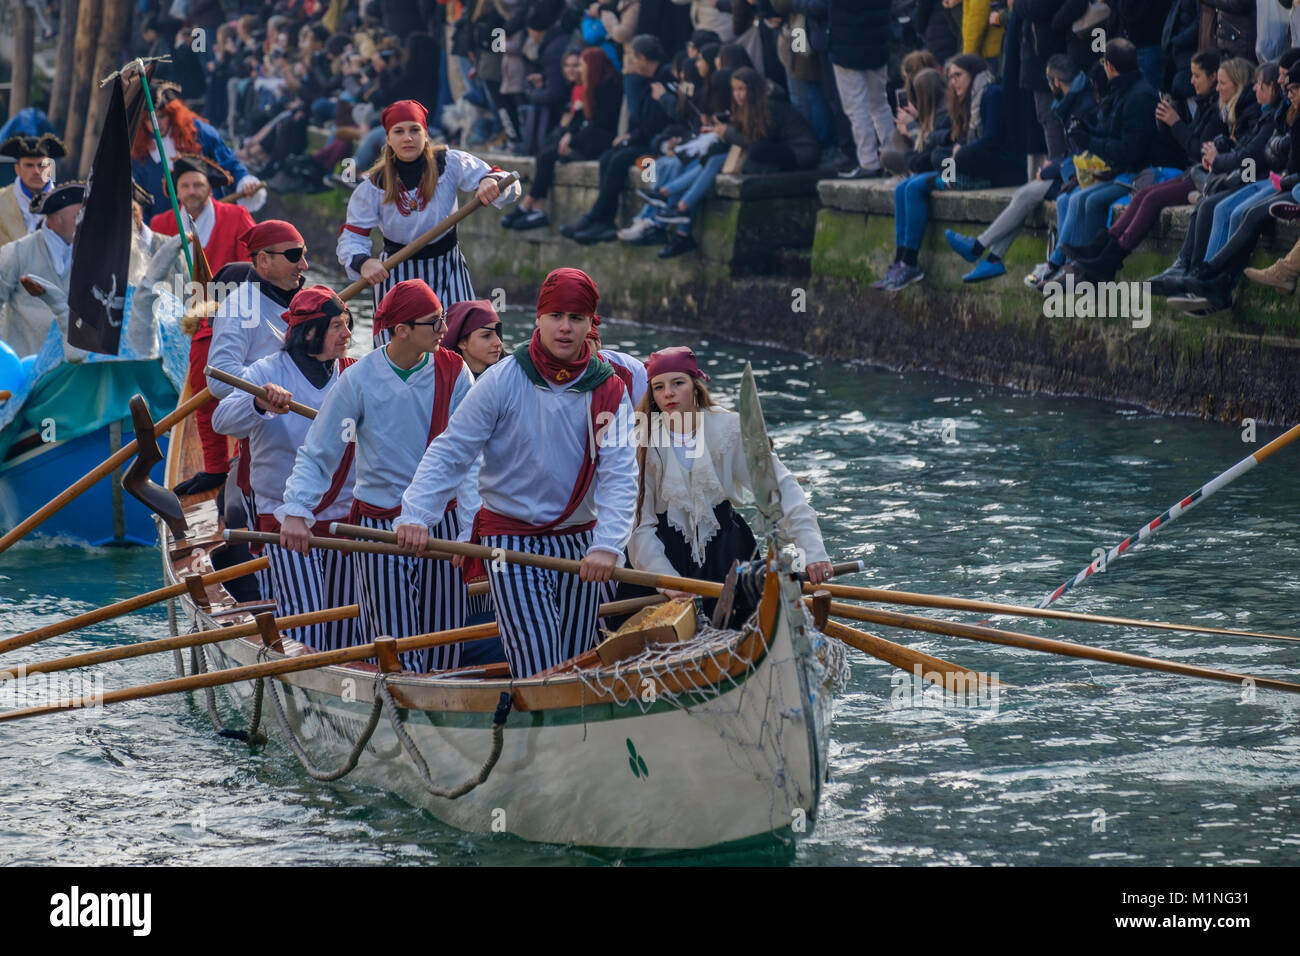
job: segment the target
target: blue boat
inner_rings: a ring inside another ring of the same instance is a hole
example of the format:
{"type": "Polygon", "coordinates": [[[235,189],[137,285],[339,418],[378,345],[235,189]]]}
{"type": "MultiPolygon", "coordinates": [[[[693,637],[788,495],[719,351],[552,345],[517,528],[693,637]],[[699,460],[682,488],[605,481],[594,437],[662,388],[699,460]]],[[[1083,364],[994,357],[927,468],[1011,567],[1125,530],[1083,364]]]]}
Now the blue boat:
{"type": "MultiPolygon", "coordinates": [[[[0,402],[0,533],[14,527],[134,438],[129,402],[136,393],[143,395],[155,420],[174,410],[187,359],[188,342],[171,315],[158,322],[156,344],[150,356],[138,356],[125,349],[117,356],[92,355],[86,362],[65,362],[62,337],[54,323],[40,353],[21,362],[21,370],[14,370],[14,353],[0,342],[0,353],[8,353],[9,363],[0,362],[9,380],[0,382],[13,396],[0,402]]],[[[36,528],[31,534],[83,545],[154,545],[158,539],[152,512],[121,488],[121,470],[95,485],[36,528]]],[[[158,464],[151,474],[155,481],[162,481],[163,466],[158,464]]],[[[165,437],[158,440],[165,454],[165,437]]]]}

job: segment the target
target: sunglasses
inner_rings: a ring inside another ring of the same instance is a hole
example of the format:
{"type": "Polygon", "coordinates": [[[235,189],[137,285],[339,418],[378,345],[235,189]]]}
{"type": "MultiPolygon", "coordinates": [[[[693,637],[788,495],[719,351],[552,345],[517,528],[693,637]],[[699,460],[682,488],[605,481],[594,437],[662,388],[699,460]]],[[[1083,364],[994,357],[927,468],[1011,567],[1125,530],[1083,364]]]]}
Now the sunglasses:
{"type": "Polygon", "coordinates": [[[269,255],[282,255],[289,263],[296,263],[304,257],[305,253],[305,247],[298,247],[277,252],[268,249],[258,250],[269,255]]]}

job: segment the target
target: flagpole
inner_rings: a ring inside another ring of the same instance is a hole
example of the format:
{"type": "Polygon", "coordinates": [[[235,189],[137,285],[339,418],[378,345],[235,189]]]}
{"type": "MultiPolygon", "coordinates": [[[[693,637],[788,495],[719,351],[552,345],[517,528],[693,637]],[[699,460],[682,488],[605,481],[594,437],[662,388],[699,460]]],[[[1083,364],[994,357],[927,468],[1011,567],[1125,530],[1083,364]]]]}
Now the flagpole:
{"type": "Polygon", "coordinates": [[[143,93],[149,113],[166,185],[169,191],[171,204],[174,213],[189,274],[192,281],[194,273],[194,263],[185,232],[176,191],[164,146],[149,85],[149,79],[142,59],[136,59],[143,93]]]}
{"type": "Polygon", "coordinates": [[[1071,589],[1094,574],[1105,569],[1110,562],[1129,551],[1131,547],[1142,542],[1235,479],[1300,437],[1300,425],[1296,425],[1251,455],[1243,459],[1172,506],[1097,559],[1041,600],[1036,607],[1046,608],[1071,589]]]}

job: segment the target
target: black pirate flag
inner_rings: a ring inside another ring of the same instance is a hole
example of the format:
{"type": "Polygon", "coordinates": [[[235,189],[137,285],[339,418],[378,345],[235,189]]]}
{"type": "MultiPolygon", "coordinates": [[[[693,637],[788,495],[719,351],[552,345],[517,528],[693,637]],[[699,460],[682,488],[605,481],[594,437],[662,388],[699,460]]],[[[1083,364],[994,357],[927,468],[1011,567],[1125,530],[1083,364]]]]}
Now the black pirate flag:
{"type": "Polygon", "coordinates": [[[108,354],[118,353],[124,315],[133,224],[132,217],[133,187],[130,152],[131,139],[121,78],[112,81],[104,125],[87,183],[87,195],[78,219],[69,284],[69,344],[90,351],[108,354]]]}

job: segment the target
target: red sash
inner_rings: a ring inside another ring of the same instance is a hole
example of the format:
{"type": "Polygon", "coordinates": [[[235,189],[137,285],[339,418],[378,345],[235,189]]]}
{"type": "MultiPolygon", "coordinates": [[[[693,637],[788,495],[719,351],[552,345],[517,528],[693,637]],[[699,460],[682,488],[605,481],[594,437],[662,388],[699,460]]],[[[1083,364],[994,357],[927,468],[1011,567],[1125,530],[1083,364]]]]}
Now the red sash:
{"type": "MultiPolygon", "coordinates": [[[[584,458],[570,497],[560,515],[551,522],[535,525],[481,508],[475,517],[470,540],[477,545],[483,535],[546,536],[581,533],[592,529],[597,524],[595,520],[577,526],[561,527],[584,501],[596,475],[599,447],[594,456],[589,442],[584,451],[584,458]]],[[[625,392],[621,377],[616,375],[607,379],[593,390],[591,408],[593,433],[600,418],[615,415],[625,392]]],[[[486,571],[480,558],[467,558],[464,565],[464,577],[467,582],[486,579],[486,571]]]]}
{"type": "MultiPolygon", "coordinates": [[[[433,353],[435,377],[435,392],[426,447],[445,430],[449,420],[451,400],[457,379],[465,363],[458,353],[439,346],[433,353]]],[[[352,508],[349,515],[349,522],[354,524],[363,516],[374,520],[391,521],[400,515],[401,507],[381,508],[354,497],[352,508]]],[[[454,498],[445,509],[449,511],[456,507],[457,502],[454,498]]]]}

